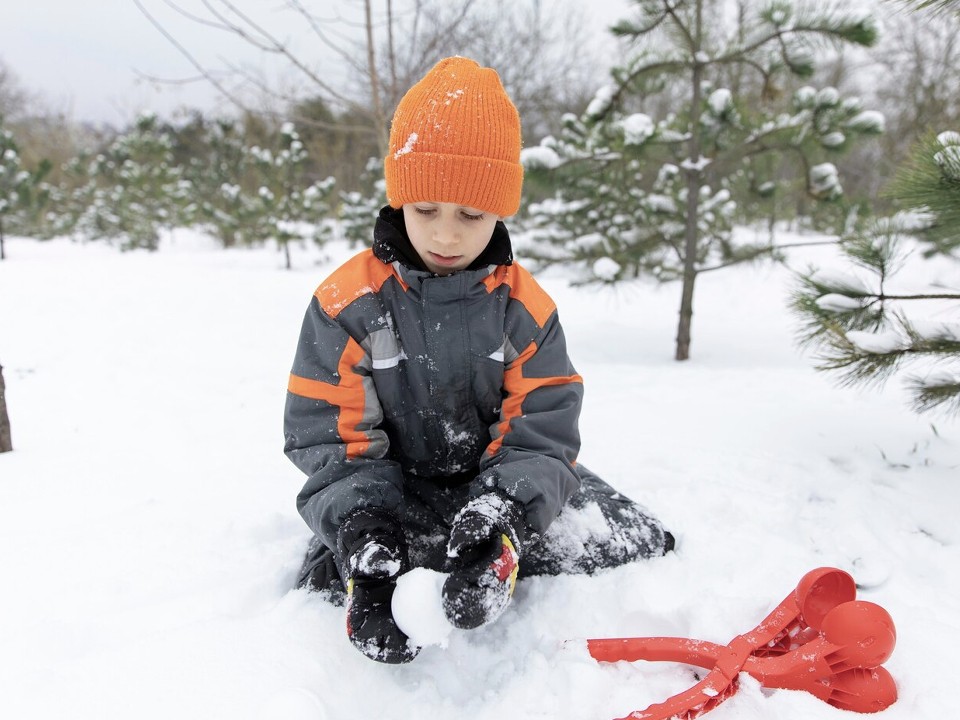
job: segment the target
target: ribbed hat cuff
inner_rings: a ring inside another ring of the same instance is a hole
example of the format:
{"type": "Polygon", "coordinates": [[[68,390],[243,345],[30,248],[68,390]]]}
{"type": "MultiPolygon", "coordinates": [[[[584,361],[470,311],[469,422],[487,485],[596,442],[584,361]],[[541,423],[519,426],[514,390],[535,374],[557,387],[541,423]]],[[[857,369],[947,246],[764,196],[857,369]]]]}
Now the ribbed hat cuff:
{"type": "Polygon", "coordinates": [[[384,159],[387,197],[390,205],[396,209],[407,203],[424,202],[447,202],[491,212],[503,217],[513,216],[519,210],[524,169],[519,163],[480,157],[451,155],[421,152],[412,152],[400,156],[390,155],[384,159]]]}

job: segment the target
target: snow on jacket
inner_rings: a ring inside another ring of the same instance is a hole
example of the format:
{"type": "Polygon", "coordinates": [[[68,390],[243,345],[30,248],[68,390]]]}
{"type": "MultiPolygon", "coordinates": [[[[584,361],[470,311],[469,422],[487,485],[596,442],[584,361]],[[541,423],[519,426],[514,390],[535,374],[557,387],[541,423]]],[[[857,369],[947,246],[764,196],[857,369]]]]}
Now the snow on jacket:
{"type": "Polygon", "coordinates": [[[444,277],[411,266],[411,248],[396,214],[386,224],[381,213],[374,247],[351,258],[318,287],[306,312],[289,382],[285,412],[285,454],[309,477],[296,501],[302,517],[328,547],[335,548],[337,529],[350,512],[359,508],[392,508],[400,505],[405,473],[437,482],[470,483],[470,496],[497,489],[516,500],[525,511],[526,531],[541,535],[581,483],[573,466],[579,449],[578,419],[582,400],[582,381],[570,362],[554,302],[525,269],[511,261],[507,232],[500,222],[495,237],[507,247],[503,263],[470,268],[444,277]]]}

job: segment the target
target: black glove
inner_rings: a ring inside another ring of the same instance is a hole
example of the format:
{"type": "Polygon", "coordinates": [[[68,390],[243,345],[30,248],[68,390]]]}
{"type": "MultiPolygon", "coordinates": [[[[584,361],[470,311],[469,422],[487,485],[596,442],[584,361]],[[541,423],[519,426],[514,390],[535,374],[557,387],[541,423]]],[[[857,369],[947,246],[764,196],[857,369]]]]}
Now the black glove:
{"type": "Polygon", "coordinates": [[[371,659],[392,664],[410,662],[420,651],[397,626],[392,617],[391,603],[397,577],[409,569],[406,545],[399,522],[387,512],[375,510],[359,510],[351,514],[342,524],[338,534],[338,547],[344,560],[344,571],[347,577],[346,625],[348,638],[359,651],[371,659]]]}
{"type": "Polygon", "coordinates": [[[506,609],[512,596],[519,568],[519,551],[518,530],[521,526],[521,512],[515,501],[496,493],[489,493],[473,499],[457,514],[452,525],[448,547],[448,554],[453,570],[443,584],[442,603],[447,618],[456,627],[468,630],[493,621],[506,609]]]}

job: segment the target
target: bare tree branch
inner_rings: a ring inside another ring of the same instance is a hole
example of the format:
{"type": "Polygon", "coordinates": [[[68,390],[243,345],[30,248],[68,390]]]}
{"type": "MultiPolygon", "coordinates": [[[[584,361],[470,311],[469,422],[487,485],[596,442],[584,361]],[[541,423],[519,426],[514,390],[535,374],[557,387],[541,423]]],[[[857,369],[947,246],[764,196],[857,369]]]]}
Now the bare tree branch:
{"type": "Polygon", "coordinates": [[[146,9],[140,0],[133,0],[134,4],[147,19],[190,63],[193,67],[225,97],[229,102],[242,111],[248,111],[247,106],[219,81],[160,23],[146,9]]]}

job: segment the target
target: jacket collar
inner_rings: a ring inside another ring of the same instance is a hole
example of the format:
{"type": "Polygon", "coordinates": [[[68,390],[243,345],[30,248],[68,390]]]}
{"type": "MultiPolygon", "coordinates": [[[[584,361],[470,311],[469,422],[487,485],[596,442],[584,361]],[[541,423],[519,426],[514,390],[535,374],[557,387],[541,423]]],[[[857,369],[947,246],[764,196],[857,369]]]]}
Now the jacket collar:
{"type": "MultiPolygon", "coordinates": [[[[373,253],[378,259],[387,264],[398,262],[408,268],[424,272],[429,272],[413,247],[406,230],[402,209],[396,209],[387,205],[380,210],[374,229],[373,253]]],[[[502,221],[498,221],[487,247],[466,270],[475,270],[494,265],[511,265],[513,261],[512,246],[508,230],[502,221]]]]}

